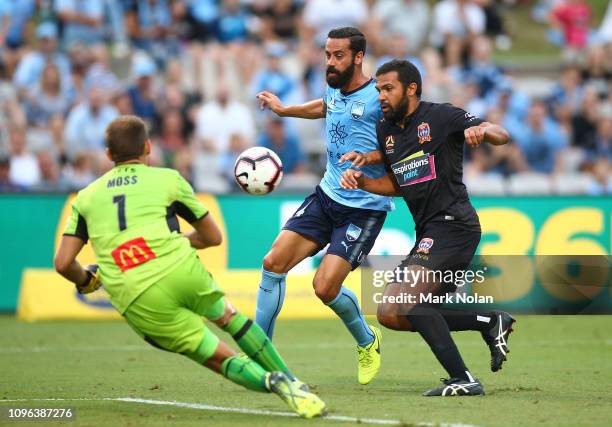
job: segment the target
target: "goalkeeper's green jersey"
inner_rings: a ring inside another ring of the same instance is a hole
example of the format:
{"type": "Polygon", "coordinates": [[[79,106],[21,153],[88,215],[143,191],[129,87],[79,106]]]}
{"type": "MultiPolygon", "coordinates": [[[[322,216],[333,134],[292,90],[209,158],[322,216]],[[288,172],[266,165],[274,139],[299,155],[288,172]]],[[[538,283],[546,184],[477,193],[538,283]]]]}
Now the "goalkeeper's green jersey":
{"type": "Polygon", "coordinates": [[[110,296],[112,303],[122,315],[132,301],[151,285],[167,275],[194,251],[187,238],[180,234],[177,214],[191,223],[204,217],[208,212],[196,198],[190,184],[175,170],[151,167],[141,164],[123,164],[114,168],[79,192],[72,205],[72,211],[63,235],[72,235],[91,242],[96,256],[103,284],[110,296]]]}

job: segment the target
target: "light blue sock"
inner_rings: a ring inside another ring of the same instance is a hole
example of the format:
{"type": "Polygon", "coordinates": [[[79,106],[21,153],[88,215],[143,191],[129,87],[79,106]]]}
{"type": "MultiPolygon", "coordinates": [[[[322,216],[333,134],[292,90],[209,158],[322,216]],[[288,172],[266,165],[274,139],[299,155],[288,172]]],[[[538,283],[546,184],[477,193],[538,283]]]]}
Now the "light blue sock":
{"type": "Polygon", "coordinates": [[[285,295],[286,283],[286,274],[279,274],[267,271],[262,268],[262,276],[258,291],[255,321],[264,331],[271,341],[274,331],[275,321],[282,307],[285,295]]]}
{"type": "Polygon", "coordinates": [[[337,297],[327,304],[342,320],[352,335],[360,346],[366,346],[372,342],[375,338],[372,332],[366,323],[363,314],[362,314],[355,294],[348,288],[342,286],[337,297]]]}

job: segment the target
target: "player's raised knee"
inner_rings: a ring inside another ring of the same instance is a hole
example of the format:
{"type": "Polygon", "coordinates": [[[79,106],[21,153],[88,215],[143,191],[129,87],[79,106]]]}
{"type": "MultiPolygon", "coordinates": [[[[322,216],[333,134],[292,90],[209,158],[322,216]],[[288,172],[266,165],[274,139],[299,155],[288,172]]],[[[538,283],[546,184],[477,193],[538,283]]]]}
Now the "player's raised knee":
{"type": "Polygon", "coordinates": [[[408,329],[409,323],[406,318],[403,318],[397,315],[388,314],[383,312],[379,309],[377,313],[377,319],[380,324],[385,327],[392,330],[405,331],[409,331],[412,329],[408,329]]]}
{"type": "Polygon", "coordinates": [[[281,274],[287,272],[288,261],[278,251],[273,248],[266,254],[263,260],[263,269],[270,272],[281,274]]]}
{"type": "Polygon", "coordinates": [[[380,324],[385,327],[393,330],[397,330],[396,325],[397,327],[397,320],[396,316],[385,314],[378,312],[377,315],[377,319],[380,324]]]}
{"type": "Polygon", "coordinates": [[[330,285],[329,281],[325,280],[326,279],[321,276],[317,274],[313,280],[313,287],[316,295],[322,302],[327,303],[335,299],[338,294],[338,288],[330,285]]]}

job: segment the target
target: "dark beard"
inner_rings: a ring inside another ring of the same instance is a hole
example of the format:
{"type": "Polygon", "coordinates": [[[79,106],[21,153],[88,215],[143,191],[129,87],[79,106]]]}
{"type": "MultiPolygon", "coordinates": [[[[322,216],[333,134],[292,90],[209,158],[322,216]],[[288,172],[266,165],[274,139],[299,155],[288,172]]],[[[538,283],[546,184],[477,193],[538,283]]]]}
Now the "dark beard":
{"type": "Polygon", "coordinates": [[[400,100],[397,106],[394,108],[389,104],[387,104],[388,108],[387,112],[384,114],[384,118],[389,121],[393,123],[399,123],[403,120],[407,113],[408,109],[408,96],[404,95],[400,100]]]}
{"type": "Polygon", "coordinates": [[[340,72],[331,66],[326,68],[326,80],[329,86],[335,89],[344,87],[349,83],[353,76],[355,68],[355,63],[353,62],[347,69],[342,72],[340,72]],[[331,75],[329,74],[330,70],[335,72],[338,74],[331,75]]]}

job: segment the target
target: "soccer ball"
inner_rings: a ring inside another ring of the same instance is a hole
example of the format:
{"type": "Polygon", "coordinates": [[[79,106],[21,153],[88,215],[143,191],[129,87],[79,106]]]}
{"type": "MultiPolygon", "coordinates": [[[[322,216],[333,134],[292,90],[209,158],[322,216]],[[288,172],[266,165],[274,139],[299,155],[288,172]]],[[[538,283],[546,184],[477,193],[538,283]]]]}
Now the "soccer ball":
{"type": "Polygon", "coordinates": [[[279,157],[273,151],[263,147],[253,147],[246,150],[239,155],[235,163],[234,170],[234,174],[236,181],[241,188],[246,192],[253,195],[263,195],[272,192],[278,185],[281,181],[283,174],[282,163],[279,157]]]}

